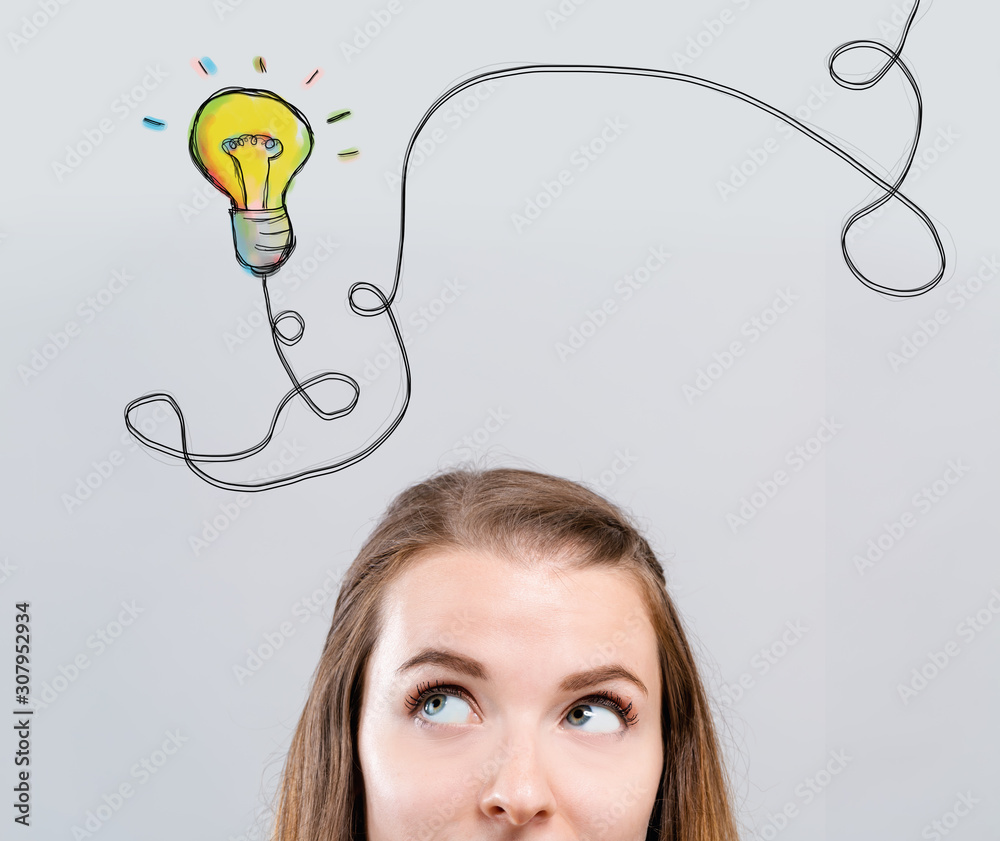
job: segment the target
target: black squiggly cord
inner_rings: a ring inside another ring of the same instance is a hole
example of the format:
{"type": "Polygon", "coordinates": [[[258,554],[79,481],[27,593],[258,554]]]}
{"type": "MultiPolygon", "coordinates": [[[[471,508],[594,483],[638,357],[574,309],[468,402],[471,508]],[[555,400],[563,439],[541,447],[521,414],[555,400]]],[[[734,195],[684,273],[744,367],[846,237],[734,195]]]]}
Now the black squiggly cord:
{"type": "Polygon", "coordinates": [[[353,312],[363,317],[387,315],[398,343],[405,376],[404,399],[395,417],[381,434],[359,451],[343,459],[259,483],[235,483],[213,477],[200,468],[197,463],[234,462],[261,452],[273,437],[280,416],[286,405],[298,395],[318,417],[329,421],[349,414],[356,406],[361,390],[356,380],[344,373],[325,371],[299,382],[281,347],[295,345],[304,335],[305,323],[301,315],[291,309],[273,315],[266,277],[261,281],[275,350],[294,387],[280,400],[266,434],[257,444],[240,451],[224,454],[195,454],[188,449],[186,421],[174,397],[164,392],[151,393],[130,402],[125,409],[125,423],[131,434],[150,449],[184,460],[188,467],[206,482],[226,490],[255,492],[293,484],[313,477],[338,472],[366,458],[382,444],[402,421],[411,397],[411,371],[401,332],[391,307],[399,287],[405,236],[406,180],[411,154],[420,133],[431,117],[447,101],[472,86],[492,80],[535,73],[592,73],[660,78],[692,84],[738,99],[779,119],[832,152],[886,192],[849,216],[841,229],[841,248],[846,264],[857,279],[869,289],[892,297],[913,297],[930,291],[943,279],[947,266],[945,251],[934,223],[921,208],[898,190],[910,172],[922,131],[923,105],[918,83],[900,56],[921,2],[915,1],[895,49],[874,40],[854,40],[841,45],[831,55],[827,67],[834,82],[845,89],[864,90],[875,86],[894,65],[900,68],[917,100],[915,133],[904,164],[891,183],[860,162],[857,158],[797,119],[737,89],[683,73],[646,68],[596,65],[524,64],[478,73],[450,87],[433,103],[418,123],[408,143],[402,166],[399,240],[393,284],[388,294],[369,282],[356,282],[349,288],[348,303],[353,312]],[[849,231],[860,220],[896,198],[918,217],[934,240],[940,264],[934,277],[919,287],[904,289],[879,284],[865,275],[853,261],[847,241],[849,231]],[[181,448],[174,448],[155,442],[136,428],[129,415],[141,406],[156,402],[167,402],[173,409],[180,424],[181,448]],[[848,81],[835,70],[835,62],[850,51],[872,49],[887,57],[886,62],[869,77],[859,81],[848,81]],[[352,399],[342,408],[329,413],[321,409],[308,394],[308,389],[320,383],[331,381],[346,383],[354,392],[352,399]],[[371,293],[380,303],[373,307],[362,307],[355,298],[362,291],[371,293]],[[282,321],[294,321],[298,331],[287,335],[278,328],[282,321]]]}

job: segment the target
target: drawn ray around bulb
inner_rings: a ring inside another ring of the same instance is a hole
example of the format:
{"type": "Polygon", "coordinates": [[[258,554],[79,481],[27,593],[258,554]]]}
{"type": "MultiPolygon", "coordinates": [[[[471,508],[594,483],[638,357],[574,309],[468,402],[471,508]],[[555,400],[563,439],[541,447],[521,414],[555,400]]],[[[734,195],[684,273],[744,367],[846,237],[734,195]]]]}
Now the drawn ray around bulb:
{"type": "Polygon", "coordinates": [[[216,74],[217,68],[215,64],[208,56],[192,59],[191,64],[198,74],[207,77],[216,74]]]}
{"type": "MultiPolygon", "coordinates": [[[[201,465],[239,461],[264,450],[272,439],[284,409],[297,395],[322,420],[333,420],[348,415],[358,403],[361,391],[356,379],[347,374],[328,370],[300,381],[285,356],[283,346],[295,344],[302,336],[306,325],[300,314],[288,311],[273,314],[267,279],[281,264],[260,265],[254,272],[261,278],[266,313],[277,355],[294,387],[279,401],[263,439],[243,450],[224,454],[200,454],[190,450],[187,424],[176,400],[167,392],[149,393],[127,404],[124,421],[131,434],[150,449],[182,460],[197,476],[216,487],[237,492],[259,492],[338,472],[362,461],[376,451],[401,423],[410,402],[412,384],[410,362],[392,305],[399,288],[405,242],[407,182],[411,155],[422,130],[437,110],[454,97],[473,86],[503,78],[540,73],[597,74],[652,78],[692,85],[739,100],[778,119],[832,153],[867,178],[879,191],[877,197],[846,217],[841,229],[841,253],[853,276],[870,290],[889,297],[915,297],[929,292],[944,278],[948,262],[938,230],[928,214],[900,191],[914,161],[922,130],[923,104],[918,83],[900,55],[921,4],[916,0],[895,48],[879,41],[861,39],[845,43],[831,53],[827,69],[837,86],[861,91],[875,86],[893,67],[900,71],[916,100],[914,135],[904,161],[895,174],[880,175],[833,140],[785,112],[735,88],[695,76],[651,68],[600,65],[518,64],[477,72],[451,86],[432,103],[414,129],[404,153],[400,189],[399,233],[394,275],[389,291],[365,280],[352,283],[346,300],[352,312],[361,317],[386,316],[399,348],[403,378],[402,400],[394,417],[372,435],[364,446],[338,459],[261,482],[234,483],[211,475],[201,465]],[[932,277],[916,287],[896,288],[868,277],[853,260],[847,236],[855,224],[894,199],[912,212],[934,242],[938,266],[932,277]],[[178,417],[181,441],[179,449],[152,440],[133,425],[132,414],[141,406],[165,401],[178,417]],[[846,80],[834,66],[841,57],[854,51],[873,51],[886,59],[864,79],[846,80]],[[320,410],[307,390],[323,382],[338,382],[348,386],[353,396],[343,407],[331,412],[320,410]],[[369,295],[376,303],[363,306],[361,294],[369,295]]],[[[288,252],[295,246],[289,227],[288,252]]]]}

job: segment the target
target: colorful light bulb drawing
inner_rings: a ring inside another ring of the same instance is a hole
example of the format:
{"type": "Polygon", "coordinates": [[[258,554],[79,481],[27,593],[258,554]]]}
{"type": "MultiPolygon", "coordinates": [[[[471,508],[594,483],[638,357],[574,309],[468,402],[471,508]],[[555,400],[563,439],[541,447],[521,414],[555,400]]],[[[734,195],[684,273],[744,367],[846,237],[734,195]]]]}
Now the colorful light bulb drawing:
{"type": "MultiPolygon", "coordinates": [[[[305,331],[305,319],[294,309],[273,313],[268,282],[290,256],[296,244],[286,205],[286,195],[292,181],[313,152],[314,134],[304,114],[275,93],[267,90],[233,87],[217,91],[200,106],[192,120],[189,137],[189,155],[200,172],[229,199],[233,241],[238,262],[261,282],[269,326],[277,356],[293,386],[279,401],[263,439],[251,446],[231,453],[199,453],[190,449],[186,420],[175,398],[167,392],[152,392],[130,402],[125,409],[126,428],[147,448],[183,460],[198,477],[217,487],[235,491],[260,491],[343,469],[366,457],[386,439],[402,418],[410,393],[392,425],[361,451],[337,461],[261,482],[237,482],[215,477],[201,466],[206,464],[242,461],[264,450],[274,436],[281,413],[296,396],[319,418],[328,422],[351,413],[357,404],[361,389],[354,377],[335,371],[322,371],[300,380],[285,355],[284,348],[299,343],[305,331]],[[173,447],[150,439],[133,424],[133,415],[140,407],[156,403],[168,403],[180,424],[180,447],[173,447]],[[310,391],[317,385],[332,382],[344,384],[351,394],[344,404],[328,411],[319,406],[310,391]]],[[[402,348],[402,337],[388,301],[377,287],[357,283],[379,299],[402,348]]],[[[375,313],[361,311],[352,301],[352,310],[365,317],[375,313]]],[[[346,108],[335,115],[338,120],[351,114],[346,108]]]]}
{"type": "Polygon", "coordinates": [[[260,278],[274,273],[289,257],[294,247],[294,237],[285,202],[288,185],[310,156],[313,146],[313,134],[305,115],[273,92],[258,89],[230,88],[219,91],[203,103],[192,121],[189,149],[193,161],[205,177],[233,201],[230,211],[236,255],[241,264],[260,278]]]}

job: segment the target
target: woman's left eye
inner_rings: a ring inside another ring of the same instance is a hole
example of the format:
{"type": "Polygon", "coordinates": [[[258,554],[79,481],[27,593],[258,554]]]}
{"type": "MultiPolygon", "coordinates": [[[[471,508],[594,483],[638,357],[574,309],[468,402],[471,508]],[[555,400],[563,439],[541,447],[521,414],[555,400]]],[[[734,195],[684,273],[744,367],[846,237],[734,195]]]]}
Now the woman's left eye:
{"type": "Polygon", "coordinates": [[[572,725],[572,729],[582,729],[589,724],[594,724],[586,732],[606,733],[616,732],[623,726],[621,718],[614,712],[606,707],[595,704],[579,704],[568,713],[566,719],[572,725]]]}

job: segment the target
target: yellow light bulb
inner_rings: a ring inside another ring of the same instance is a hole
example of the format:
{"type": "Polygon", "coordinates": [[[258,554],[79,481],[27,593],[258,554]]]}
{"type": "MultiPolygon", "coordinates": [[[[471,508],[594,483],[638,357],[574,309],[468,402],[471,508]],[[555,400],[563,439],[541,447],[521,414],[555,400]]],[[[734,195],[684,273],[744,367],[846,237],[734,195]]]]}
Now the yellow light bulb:
{"type": "Polygon", "coordinates": [[[189,144],[192,160],[205,177],[232,200],[231,217],[237,257],[241,264],[259,276],[271,275],[286,261],[294,246],[294,238],[285,205],[285,195],[290,181],[302,167],[312,151],[313,135],[307,120],[300,111],[270,91],[229,87],[219,91],[203,103],[192,121],[189,144]]]}

